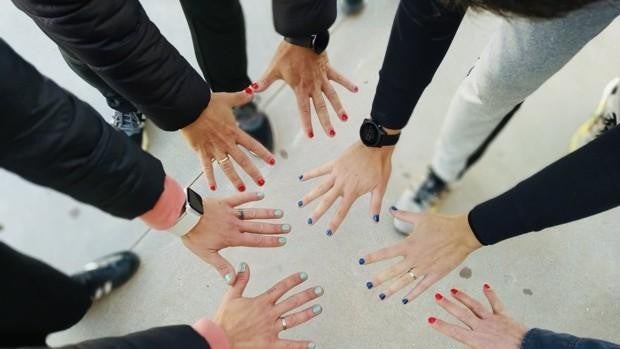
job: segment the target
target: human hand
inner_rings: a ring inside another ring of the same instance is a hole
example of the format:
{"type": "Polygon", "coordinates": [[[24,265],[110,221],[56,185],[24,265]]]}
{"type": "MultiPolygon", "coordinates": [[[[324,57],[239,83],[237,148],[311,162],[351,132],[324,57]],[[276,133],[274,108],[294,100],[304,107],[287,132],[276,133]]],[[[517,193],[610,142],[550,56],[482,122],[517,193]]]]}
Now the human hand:
{"type": "Polygon", "coordinates": [[[369,254],[359,260],[359,264],[369,264],[402,256],[402,260],[379,273],[365,285],[370,289],[381,285],[390,280],[394,280],[390,286],[378,296],[382,300],[389,297],[416,280],[420,280],[417,284],[401,301],[405,304],[413,300],[419,295],[454,269],[471,253],[482,246],[476,238],[469,225],[466,215],[448,216],[397,211],[392,207],[391,212],[395,218],[405,221],[414,225],[413,231],[404,241],[369,254]]]}
{"type": "Polygon", "coordinates": [[[317,54],[310,49],[298,46],[283,41],[278,47],[270,65],[259,81],[251,85],[255,92],[265,91],[274,81],[282,79],[292,88],[295,94],[303,128],[306,135],[311,139],[314,135],[311,119],[310,102],[311,98],[323,130],[329,137],[334,137],[336,133],[331,123],[325,100],[323,94],[342,121],[348,121],[348,115],[330,81],[335,81],[352,92],[358,92],[358,87],[331,67],[326,52],[317,54]]]}
{"type": "Polygon", "coordinates": [[[394,147],[371,148],[363,145],[359,140],[350,147],[336,160],[304,173],[300,176],[300,180],[305,181],[318,177],[326,176],[323,182],[308,193],[298,202],[298,207],[304,207],[322,195],[323,198],[308,220],[308,224],[315,224],[338,198],[342,197],[338,210],[328,226],[326,233],[329,237],[336,232],[353,204],[359,197],[369,192],[372,193],[370,208],[370,215],[374,221],[378,222],[383,198],[391,172],[391,157],[394,147]]]}
{"type": "Polygon", "coordinates": [[[252,222],[257,219],[279,219],[283,217],[283,210],[273,209],[252,208],[240,209],[235,207],[245,203],[262,200],[264,196],[263,193],[253,193],[245,193],[221,199],[213,198],[207,198],[203,199],[204,214],[196,225],[181,239],[186,247],[216,269],[228,284],[232,284],[235,279],[235,271],[233,266],[224,258],[219,253],[222,249],[241,246],[250,247],[280,247],[286,244],[287,239],[283,237],[268,236],[272,234],[288,234],[292,227],[288,224],[272,224],[261,222],[252,222]]]}
{"type": "MultiPolygon", "coordinates": [[[[287,340],[278,338],[280,332],[300,325],[319,315],[322,311],[322,307],[318,304],[298,311],[299,307],[323,295],[324,289],[318,286],[310,288],[281,300],[286,293],[307,280],[308,276],[306,273],[296,273],[280,281],[267,291],[259,296],[251,298],[243,298],[243,293],[248,283],[250,276],[249,268],[246,263],[241,263],[237,281],[225,295],[213,321],[220,326],[226,335],[232,349],[315,349],[317,344],[304,340],[287,340]]],[[[200,334],[200,327],[195,325],[194,327],[200,334]]]]}
{"type": "Polygon", "coordinates": [[[217,162],[222,170],[238,191],[244,192],[246,187],[234,168],[231,160],[234,159],[241,168],[260,186],[264,185],[265,181],[262,175],[249,157],[241,150],[240,146],[252,152],[269,164],[274,166],[275,158],[266,148],[238,127],[232,109],[233,107],[245,104],[252,100],[252,93],[248,88],[249,92],[223,93],[212,93],[210,102],[207,107],[195,121],[181,130],[183,134],[193,149],[197,152],[210,188],[213,192],[217,187],[213,170],[212,163],[217,162]]]}
{"type": "Polygon", "coordinates": [[[458,305],[444,297],[439,292],[435,296],[436,302],[444,309],[463,323],[466,327],[450,324],[434,317],[429,317],[428,322],[434,329],[474,349],[519,349],[527,330],[525,326],[515,321],[506,314],[502,303],[489,285],[485,284],[482,291],[491,305],[491,312],[477,301],[462,291],[453,288],[451,291],[453,298],[460,302],[464,307],[458,305]]]}

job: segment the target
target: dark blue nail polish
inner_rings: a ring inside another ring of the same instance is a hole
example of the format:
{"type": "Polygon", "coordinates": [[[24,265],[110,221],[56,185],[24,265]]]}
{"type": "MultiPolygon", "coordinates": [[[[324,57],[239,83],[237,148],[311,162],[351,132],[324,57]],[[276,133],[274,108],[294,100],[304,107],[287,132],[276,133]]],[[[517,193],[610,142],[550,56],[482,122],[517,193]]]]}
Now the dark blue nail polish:
{"type": "Polygon", "coordinates": [[[300,181],[303,180],[304,176],[303,175],[299,175],[299,177],[298,177],[300,181]]]}
{"type": "Polygon", "coordinates": [[[398,209],[394,206],[392,206],[391,205],[390,210],[394,211],[398,211],[398,209]]]}
{"type": "Polygon", "coordinates": [[[364,258],[360,258],[358,262],[359,262],[360,265],[364,265],[366,261],[365,260],[364,258]]]}
{"type": "Polygon", "coordinates": [[[369,289],[372,289],[373,287],[373,283],[369,281],[369,282],[366,283],[366,287],[369,289]]]}
{"type": "Polygon", "coordinates": [[[384,293],[380,293],[379,296],[380,299],[383,300],[387,297],[386,296],[384,293]]]}
{"type": "Polygon", "coordinates": [[[326,232],[327,237],[328,236],[332,236],[333,235],[333,231],[330,229],[329,228],[326,232]]]}
{"type": "Polygon", "coordinates": [[[405,306],[409,301],[409,300],[405,298],[406,299],[402,299],[402,302],[405,306]]]}
{"type": "Polygon", "coordinates": [[[307,220],[307,224],[310,225],[314,224],[313,223],[313,222],[312,218],[308,218],[307,220]]]}
{"type": "Polygon", "coordinates": [[[379,221],[379,216],[378,214],[374,214],[376,215],[372,215],[374,216],[372,217],[375,222],[378,223],[379,221]]]}
{"type": "Polygon", "coordinates": [[[303,200],[302,202],[301,200],[297,202],[298,207],[302,207],[303,205],[303,200]]]}

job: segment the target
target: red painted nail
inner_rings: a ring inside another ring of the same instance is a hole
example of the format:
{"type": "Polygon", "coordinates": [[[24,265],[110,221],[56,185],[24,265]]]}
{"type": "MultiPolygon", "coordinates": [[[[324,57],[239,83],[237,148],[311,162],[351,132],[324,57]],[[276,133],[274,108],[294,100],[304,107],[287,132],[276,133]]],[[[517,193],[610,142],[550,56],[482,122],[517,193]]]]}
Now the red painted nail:
{"type": "Polygon", "coordinates": [[[490,289],[490,285],[486,283],[485,283],[483,287],[485,288],[483,289],[488,289],[486,290],[490,289]]]}
{"type": "Polygon", "coordinates": [[[253,82],[251,85],[252,89],[258,89],[259,86],[258,85],[256,82],[253,82]]]}
{"type": "Polygon", "coordinates": [[[262,178],[260,178],[257,182],[259,186],[263,186],[265,184],[265,180],[262,178]]]}
{"type": "Polygon", "coordinates": [[[359,87],[357,86],[356,85],[353,89],[354,92],[358,92],[359,91],[359,87]]]}
{"type": "Polygon", "coordinates": [[[331,129],[329,131],[329,135],[330,137],[334,137],[336,134],[335,130],[331,129]]]}
{"type": "Polygon", "coordinates": [[[308,131],[308,136],[309,138],[313,138],[314,136],[314,135],[313,131],[308,131]]]}
{"type": "Polygon", "coordinates": [[[428,322],[429,324],[433,324],[438,320],[434,317],[430,317],[428,318],[428,322]]]}
{"type": "Polygon", "coordinates": [[[341,120],[343,121],[347,121],[348,119],[348,115],[345,113],[344,112],[341,116],[341,120]]]}
{"type": "Polygon", "coordinates": [[[455,295],[459,292],[458,291],[456,288],[452,288],[451,291],[452,294],[455,295]]]}
{"type": "Polygon", "coordinates": [[[214,185],[210,185],[210,189],[211,191],[215,191],[216,190],[216,186],[214,185]]]}
{"type": "Polygon", "coordinates": [[[438,301],[443,299],[443,297],[440,293],[436,293],[435,295],[435,299],[438,300],[438,301]]]}
{"type": "Polygon", "coordinates": [[[244,192],[246,189],[245,185],[242,184],[238,186],[238,190],[241,192],[244,192]]]}
{"type": "Polygon", "coordinates": [[[275,160],[274,158],[270,158],[268,161],[269,166],[270,165],[274,165],[276,161],[275,160]]]}
{"type": "Polygon", "coordinates": [[[248,87],[244,89],[244,92],[247,94],[251,95],[253,92],[254,91],[250,88],[248,87]]]}

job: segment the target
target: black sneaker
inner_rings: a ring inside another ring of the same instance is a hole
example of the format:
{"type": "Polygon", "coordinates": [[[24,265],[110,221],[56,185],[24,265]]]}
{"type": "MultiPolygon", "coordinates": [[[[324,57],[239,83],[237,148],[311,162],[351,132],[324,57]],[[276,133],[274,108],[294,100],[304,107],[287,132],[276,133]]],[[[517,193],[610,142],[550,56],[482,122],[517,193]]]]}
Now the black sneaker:
{"type": "Polygon", "coordinates": [[[104,296],[125,283],[134,275],[138,268],[140,263],[139,257],[134,253],[130,251],[122,251],[102,257],[84,266],[84,271],[78,273],[70,276],[86,287],[90,295],[92,300],[97,300],[104,296]]]}
{"type": "Polygon", "coordinates": [[[273,134],[270,122],[267,116],[264,112],[260,111],[254,102],[250,102],[233,110],[236,120],[240,128],[266,147],[269,151],[273,151],[274,146],[273,141],[273,134]]]}
{"type": "MultiPolygon", "coordinates": [[[[433,172],[430,168],[428,174],[422,183],[418,185],[411,184],[401,195],[395,206],[399,210],[414,212],[433,212],[437,210],[442,200],[449,191],[448,184],[433,172]]],[[[393,223],[396,230],[401,233],[407,235],[412,231],[413,227],[410,223],[400,220],[394,219],[393,223]]]]}
{"type": "Polygon", "coordinates": [[[350,16],[356,15],[362,11],[365,5],[365,4],[364,0],[344,0],[342,6],[342,10],[345,15],[350,16]]]}
{"type": "Polygon", "coordinates": [[[112,121],[113,127],[127,135],[134,143],[146,151],[148,147],[148,137],[144,128],[146,119],[142,113],[138,112],[123,112],[115,111],[112,121]]]}

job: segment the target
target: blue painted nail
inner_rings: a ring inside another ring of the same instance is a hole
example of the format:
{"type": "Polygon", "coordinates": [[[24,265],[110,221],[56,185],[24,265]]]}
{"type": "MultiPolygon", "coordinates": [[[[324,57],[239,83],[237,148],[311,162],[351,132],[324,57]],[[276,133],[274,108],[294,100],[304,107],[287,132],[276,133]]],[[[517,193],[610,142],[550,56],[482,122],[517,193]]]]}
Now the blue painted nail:
{"type": "Polygon", "coordinates": [[[405,298],[406,299],[402,299],[402,302],[405,306],[409,301],[409,300],[405,298]]]}
{"type": "Polygon", "coordinates": [[[398,209],[394,206],[392,206],[391,205],[390,210],[394,211],[398,211],[398,209]]]}
{"type": "Polygon", "coordinates": [[[366,261],[365,260],[364,258],[360,258],[358,262],[359,262],[360,265],[364,265],[366,261]]]}
{"type": "Polygon", "coordinates": [[[375,222],[378,223],[379,221],[379,216],[378,214],[374,214],[376,215],[372,215],[374,216],[372,217],[375,222]]]}
{"type": "Polygon", "coordinates": [[[298,178],[300,181],[303,180],[304,177],[303,174],[301,176],[300,174],[298,178]]]}
{"type": "Polygon", "coordinates": [[[383,300],[387,297],[386,296],[384,293],[380,293],[379,296],[380,299],[383,300]]]}
{"type": "Polygon", "coordinates": [[[369,289],[372,289],[373,287],[373,283],[369,281],[369,282],[366,283],[366,287],[369,289]]]}
{"type": "Polygon", "coordinates": [[[312,218],[308,218],[307,220],[307,224],[310,225],[314,224],[313,223],[313,222],[312,218]]]}
{"type": "Polygon", "coordinates": [[[327,237],[328,236],[332,236],[333,235],[333,231],[330,229],[329,228],[326,232],[327,237]]]}
{"type": "Polygon", "coordinates": [[[322,308],[320,305],[316,305],[312,306],[312,312],[316,315],[321,313],[323,309],[322,308]]]}
{"type": "Polygon", "coordinates": [[[302,207],[303,205],[303,201],[299,200],[297,203],[298,207],[302,207]]]}

